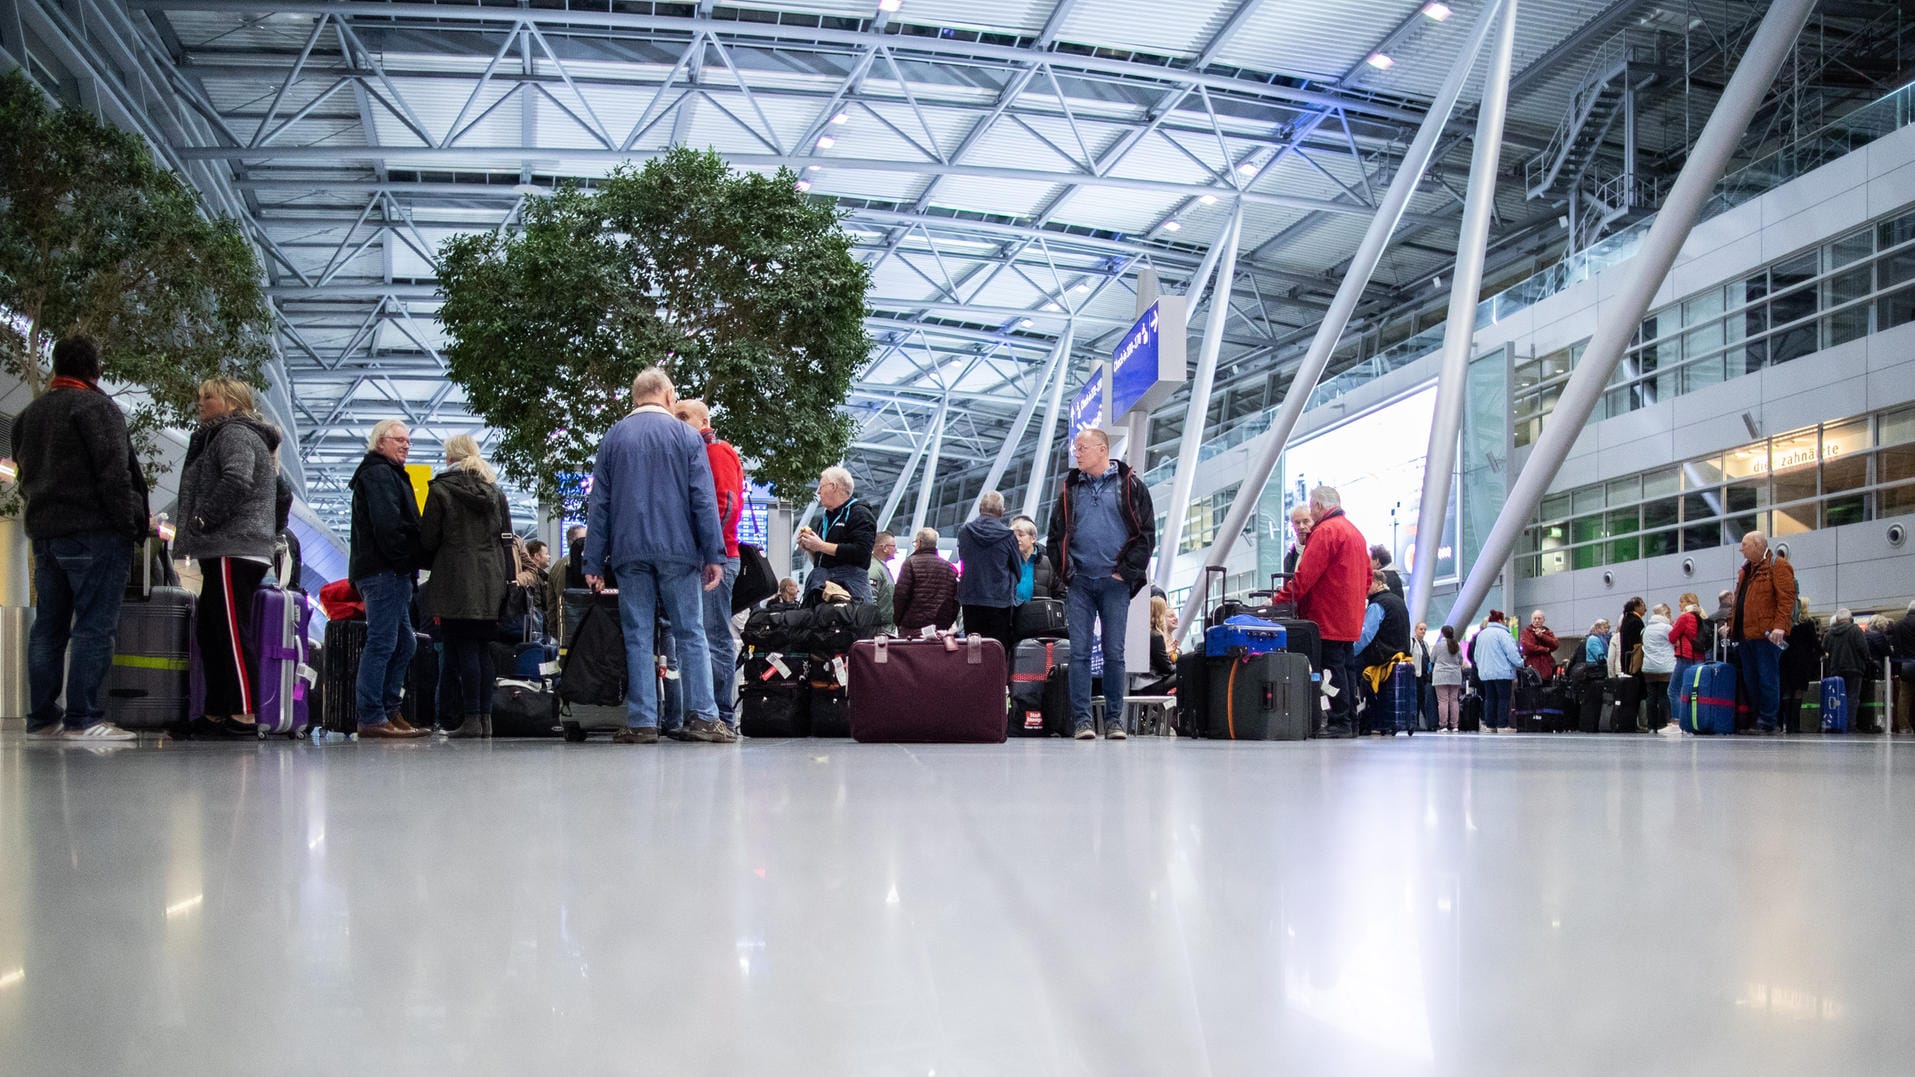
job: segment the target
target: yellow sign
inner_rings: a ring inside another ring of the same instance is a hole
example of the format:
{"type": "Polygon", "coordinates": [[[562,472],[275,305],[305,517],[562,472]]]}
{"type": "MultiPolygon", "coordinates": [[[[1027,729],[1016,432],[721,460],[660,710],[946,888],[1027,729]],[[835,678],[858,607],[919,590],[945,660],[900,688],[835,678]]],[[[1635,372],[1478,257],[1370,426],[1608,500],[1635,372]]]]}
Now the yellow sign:
{"type": "Polygon", "coordinates": [[[406,464],[405,468],[411,483],[419,509],[423,512],[427,496],[429,482],[432,476],[432,468],[428,465],[406,464]]]}

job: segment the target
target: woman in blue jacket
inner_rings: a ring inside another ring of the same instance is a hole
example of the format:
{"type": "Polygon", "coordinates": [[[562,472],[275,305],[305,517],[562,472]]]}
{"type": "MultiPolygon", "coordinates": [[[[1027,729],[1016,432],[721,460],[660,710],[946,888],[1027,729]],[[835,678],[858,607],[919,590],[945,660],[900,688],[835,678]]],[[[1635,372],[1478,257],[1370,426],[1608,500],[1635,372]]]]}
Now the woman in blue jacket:
{"type": "Polygon", "coordinates": [[[1502,611],[1492,610],[1482,631],[1478,633],[1473,646],[1473,660],[1484,694],[1484,727],[1496,731],[1510,729],[1513,680],[1522,664],[1522,658],[1514,637],[1509,629],[1502,611]]]}

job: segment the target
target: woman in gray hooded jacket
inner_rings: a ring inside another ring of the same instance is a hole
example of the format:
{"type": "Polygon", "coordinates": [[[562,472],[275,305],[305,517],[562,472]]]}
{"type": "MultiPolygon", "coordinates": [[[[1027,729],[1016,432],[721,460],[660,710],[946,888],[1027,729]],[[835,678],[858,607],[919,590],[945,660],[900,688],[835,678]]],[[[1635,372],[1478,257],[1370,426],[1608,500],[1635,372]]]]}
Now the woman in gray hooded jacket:
{"type": "Polygon", "coordinates": [[[258,661],[253,622],[254,596],[268,571],[274,550],[277,476],[274,454],[281,437],[260,417],[252,387],[237,379],[218,377],[201,382],[198,393],[199,426],[190,440],[181,475],[176,554],[197,560],[204,580],[196,609],[196,634],[205,686],[205,715],[192,715],[189,732],[197,736],[252,736],[256,729],[258,661]]]}
{"type": "MultiPolygon", "coordinates": [[[[473,437],[461,434],[446,441],[447,469],[431,481],[421,522],[421,546],[431,569],[422,600],[426,616],[439,618],[444,626],[445,660],[453,675],[464,720],[448,737],[488,737],[495,675],[489,644],[495,638],[508,581],[518,567],[509,560],[512,524],[508,505],[496,482],[496,472],[481,456],[473,437]]],[[[450,699],[441,701],[442,710],[452,712],[450,699]]]]}

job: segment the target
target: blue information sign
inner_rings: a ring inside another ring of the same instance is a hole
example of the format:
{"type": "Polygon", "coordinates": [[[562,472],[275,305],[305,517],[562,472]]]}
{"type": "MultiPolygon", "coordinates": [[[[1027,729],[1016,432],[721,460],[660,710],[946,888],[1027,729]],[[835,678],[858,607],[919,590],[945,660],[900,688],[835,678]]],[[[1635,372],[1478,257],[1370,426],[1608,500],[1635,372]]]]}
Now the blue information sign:
{"type": "Polygon", "coordinates": [[[1069,431],[1072,442],[1082,430],[1103,426],[1109,415],[1109,384],[1108,369],[1105,364],[1100,363],[1093,367],[1090,378],[1071,403],[1069,421],[1069,431]]]}
{"type": "Polygon", "coordinates": [[[1151,304],[1118,342],[1110,362],[1110,415],[1113,421],[1121,420],[1135,408],[1154,408],[1170,395],[1176,385],[1184,380],[1186,371],[1185,328],[1185,298],[1180,296],[1166,296],[1151,304]]]}

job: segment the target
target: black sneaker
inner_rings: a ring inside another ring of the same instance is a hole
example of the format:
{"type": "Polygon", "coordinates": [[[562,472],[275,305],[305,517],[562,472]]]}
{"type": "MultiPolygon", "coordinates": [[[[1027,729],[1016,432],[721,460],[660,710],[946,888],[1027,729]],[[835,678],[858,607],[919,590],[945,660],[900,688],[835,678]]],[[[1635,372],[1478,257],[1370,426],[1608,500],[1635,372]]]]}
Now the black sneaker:
{"type": "Polygon", "coordinates": [[[1320,739],[1355,739],[1357,734],[1354,730],[1346,726],[1326,725],[1317,730],[1316,736],[1320,739]]]}
{"type": "Polygon", "coordinates": [[[611,739],[614,744],[656,744],[659,738],[659,731],[654,727],[634,727],[628,726],[616,732],[611,739]]]}
{"type": "Polygon", "coordinates": [[[666,729],[660,729],[660,735],[668,739],[681,742],[689,742],[695,739],[690,730],[684,724],[666,729]]]}
{"type": "Polygon", "coordinates": [[[1093,726],[1087,725],[1076,728],[1074,735],[1074,739],[1081,740],[1092,740],[1096,739],[1096,734],[1093,726]]]}
{"type": "Polygon", "coordinates": [[[1778,728],[1768,728],[1758,726],[1738,731],[1738,735],[1771,737],[1781,735],[1781,730],[1778,728]]]}

